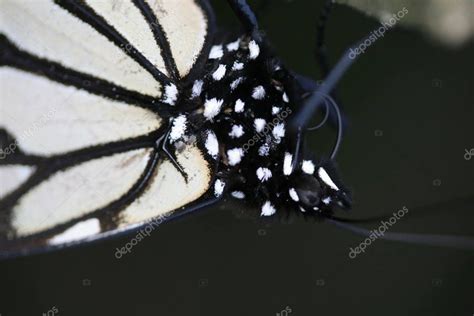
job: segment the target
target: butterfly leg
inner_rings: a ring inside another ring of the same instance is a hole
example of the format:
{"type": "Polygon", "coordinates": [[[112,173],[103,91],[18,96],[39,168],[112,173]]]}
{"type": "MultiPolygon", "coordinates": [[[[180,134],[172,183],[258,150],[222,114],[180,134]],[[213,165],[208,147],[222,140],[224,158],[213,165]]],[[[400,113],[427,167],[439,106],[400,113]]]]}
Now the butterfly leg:
{"type": "Polygon", "coordinates": [[[169,129],[166,134],[162,135],[156,142],[156,144],[157,148],[164,152],[166,156],[177,170],[179,171],[186,181],[187,183],[188,177],[188,176],[184,169],[179,163],[176,156],[172,151],[168,150],[167,145],[169,141],[169,137],[171,130],[172,129],[169,129]]]}

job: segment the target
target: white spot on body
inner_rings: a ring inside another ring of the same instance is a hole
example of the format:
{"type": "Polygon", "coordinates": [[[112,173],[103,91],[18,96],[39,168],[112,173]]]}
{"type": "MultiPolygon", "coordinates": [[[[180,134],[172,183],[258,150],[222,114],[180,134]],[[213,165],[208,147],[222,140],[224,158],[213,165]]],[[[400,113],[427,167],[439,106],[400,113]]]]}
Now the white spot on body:
{"type": "Polygon", "coordinates": [[[236,51],[239,47],[240,43],[240,39],[237,39],[237,40],[226,45],[227,50],[230,51],[236,51]]]}
{"type": "Polygon", "coordinates": [[[242,77],[240,77],[231,82],[230,86],[231,90],[235,90],[238,86],[239,84],[243,82],[244,78],[242,77]]]}
{"type": "Polygon", "coordinates": [[[215,98],[211,98],[213,99],[207,100],[205,101],[204,106],[204,111],[203,115],[205,116],[207,120],[211,120],[220,112],[223,102],[223,100],[219,100],[215,98]]]}
{"type": "Polygon", "coordinates": [[[287,152],[285,154],[283,166],[283,172],[285,176],[291,175],[292,171],[292,154],[291,154],[287,152]]]}
{"type": "Polygon", "coordinates": [[[257,99],[255,100],[260,100],[264,98],[266,93],[264,87],[260,85],[254,88],[252,94],[252,98],[257,99]]]}
{"type": "Polygon", "coordinates": [[[226,66],[222,64],[220,64],[217,69],[216,69],[212,75],[213,79],[217,81],[221,80],[225,75],[226,71],[226,66]]]}
{"type": "Polygon", "coordinates": [[[292,200],[296,202],[298,202],[299,201],[299,197],[295,189],[294,188],[290,188],[289,190],[289,194],[292,200]]]}
{"type": "Polygon", "coordinates": [[[261,216],[270,216],[274,214],[275,214],[276,210],[272,204],[271,205],[270,201],[266,201],[263,205],[261,209],[261,216]]]}
{"type": "Polygon", "coordinates": [[[219,151],[219,146],[217,138],[214,132],[209,130],[207,134],[206,143],[205,141],[205,146],[207,150],[209,155],[215,159],[216,159],[219,151]]]}
{"type": "Polygon", "coordinates": [[[266,181],[272,177],[272,172],[268,168],[264,168],[260,167],[256,170],[256,174],[258,178],[261,182],[265,182],[266,181]]]}
{"type": "Polygon", "coordinates": [[[260,133],[261,132],[262,132],[266,124],[266,122],[265,120],[261,118],[258,118],[254,120],[254,124],[256,132],[260,133]]]}
{"type": "Polygon", "coordinates": [[[278,124],[273,128],[272,133],[274,137],[277,141],[278,143],[285,135],[285,127],[284,123],[279,123],[281,124],[278,124]]]}
{"type": "Polygon", "coordinates": [[[330,177],[324,168],[320,167],[318,170],[318,174],[322,181],[328,185],[328,186],[337,191],[339,190],[339,189],[330,177]]]}
{"type": "Polygon", "coordinates": [[[231,192],[232,197],[236,198],[237,199],[243,199],[245,198],[245,194],[243,192],[239,191],[235,191],[231,192]]]}
{"type": "Polygon", "coordinates": [[[244,64],[239,62],[235,61],[232,67],[232,69],[233,71],[242,70],[244,66],[244,64]]]}
{"type": "Polygon", "coordinates": [[[235,112],[240,113],[244,111],[244,108],[245,104],[242,100],[238,99],[235,104],[235,109],[234,107],[235,112]]]}
{"type": "Polygon", "coordinates": [[[216,45],[212,47],[209,54],[209,59],[217,59],[222,57],[223,55],[223,46],[221,45],[216,45]]]}
{"type": "Polygon", "coordinates": [[[240,125],[233,125],[232,128],[231,132],[228,134],[233,138],[237,138],[241,137],[244,133],[243,127],[240,125]]]}
{"type": "Polygon", "coordinates": [[[227,151],[227,154],[229,165],[234,166],[241,162],[241,160],[244,154],[242,149],[240,148],[234,148],[227,151]]]}
{"type": "Polygon", "coordinates": [[[249,58],[252,59],[256,59],[258,56],[260,52],[260,49],[258,44],[253,40],[249,42],[249,58]]]}
{"type": "Polygon", "coordinates": [[[263,144],[263,145],[259,147],[258,152],[260,156],[268,156],[270,149],[269,145],[267,143],[263,144]]]}
{"type": "Polygon", "coordinates": [[[99,220],[95,218],[92,218],[78,223],[67,229],[63,232],[55,236],[48,241],[48,243],[54,245],[78,240],[100,233],[101,229],[99,220]]]}
{"type": "Polygon", "coordinates": [[[186,131],[187,123],[187,119],[185,115],[179,115],[178,117],[174,118],[169,136],[170,138],[170,142],[172,143],[177,140],[184,136],[184,135],[186,131]]]}
{"type": "Polygon", "coordinates": [[[304,160],[302,164],[302,171],[308,174],[313,174],[315,170],[315,167],[312,161],[308,160],[304,160]]]}
{"type": "Polygon", "coordinates": [[[162,102],[165,103],[172,105],[174,105],[177,99],[178,92],[177,88],[174,84],[170,84],[166,86],[165,87],[165,91],[164,98],[162,102]]]}
{"type": "Polygon", "coordinates": [[[192,89],[192,93],[191,98],[194,98],[200,96],[201,92],[202,92],[203,82],[202,80],[195,80],[192,89]]]}
{"type": "Polygon", "coordinates": [[[214,187],[214,195],[217,197],[221,196],[223,192],[225,185],[225,183],[219,179],[218,178],[215,182],[214,187]]]}
{"type": "Polygon", "coordinates": [[[327,205],[331,202],[331,197],[327,197],[323,199],[322,198],[322,202],[327,205]]]}

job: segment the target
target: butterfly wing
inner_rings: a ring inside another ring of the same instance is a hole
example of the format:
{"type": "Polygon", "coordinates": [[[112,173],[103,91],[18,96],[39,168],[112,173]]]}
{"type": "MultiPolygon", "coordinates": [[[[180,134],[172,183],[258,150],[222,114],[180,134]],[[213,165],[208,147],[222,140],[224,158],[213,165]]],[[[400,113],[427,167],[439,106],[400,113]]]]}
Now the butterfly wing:
{"type": "Polygon", "coordinates": [[[0,141],[2,150],[0,154],[0,251],[19,251],[67,245],[135,229],[157,216],[174,212],[205,196],[213,176],[213,169],[209,159],[198,145],[188,145],[175,156],[188,175],[187,181],[159,150],[157,143],[163,136],[171,111],[175,110],[181,84],[200,71],[202,57],[207,55],[213,27],[213,16],[206,1],[183,0],[69,1],[4,0],[0,2],[0,141]]]}

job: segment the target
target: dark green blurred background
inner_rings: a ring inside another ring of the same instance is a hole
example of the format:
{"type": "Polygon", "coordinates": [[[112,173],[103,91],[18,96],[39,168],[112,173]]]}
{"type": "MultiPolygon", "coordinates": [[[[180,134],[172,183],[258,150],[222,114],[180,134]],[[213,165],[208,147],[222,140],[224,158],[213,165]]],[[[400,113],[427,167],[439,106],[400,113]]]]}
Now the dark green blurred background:
{"type": "MultiPolygon", "coordinates": [[[[474,315],[474,252],[377,240],[355,259],[348,259],[349,248],[357,246],[364,238],[326,224],[307,222],[301,219],[291,224],[265,224],[237,216],[246,206],[225,204],[178,221],[163,225],[119,261],[114,257],[115,249],[128,241],[127,237],[54,253],[0,262],[0,315],[40,315],[56,306],[60,315],[276,315],[288,306],[293,311],[287,315],[474,315]]],[[[474,46],[472,42],[456,50],[433,43],[416,31],[396,28],[369,48],[344,78],[339,87],[339,94],[350,122],[350,129],[344,140],[338,161],[345,182],[352,188],[356,205],[347,217],[364,217],[393,212],[406,205],[411,212],[394,226],[390,231],[474,235],[474,157],[469,161],[464,159],[465,149],[474,148],[474,72],[473,64],[474,46]]],[[[261,23],[283,60],[294,70],[316,79],[321,79],[313,57],[316,20],[322,1],[274,0],[264,13],[261,23]]],[[[376,27],[377,22],[348,7],[337,5],[330,20],[327,38],[331,62],[335,62],[345,49],[376,27]]],[[[219,24],[235,28],[237,23],[223,0],[214,0],[219,24]]],[[[332,142],[335,133],[330,129],[311,135],[315,152],[332,142]]]]}

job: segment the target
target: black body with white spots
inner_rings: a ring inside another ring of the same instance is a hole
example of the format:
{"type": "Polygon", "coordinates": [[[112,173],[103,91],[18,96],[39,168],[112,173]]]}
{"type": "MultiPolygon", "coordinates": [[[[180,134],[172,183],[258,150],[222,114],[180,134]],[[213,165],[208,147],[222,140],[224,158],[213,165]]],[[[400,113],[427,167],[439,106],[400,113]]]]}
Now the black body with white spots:
{"type": "Polygon", "coordinates": [[[238,199],[245,199],[257,205],[261,210],[261,216],[270,216],[284,209],[294,209],[309,214],[331,213],[335,205],[344,208],[350,207],[350,196],[336,178],[331,161],[319,162],[303,159],[295,165],[293,161],[292,147],[293,141],[289,132],[288,124],[299,107],[304,90],[299,86],[297,81],[266,48],[261,48],[255,41],[248,37],[242,37],[236,41],[214,46],[211,50],[207,64],[208,75],[195,81],[178,100],[177,106],[189,107],[189,110],[174,118],[171,123],[170,144],[177,150],[186,142],[198,141],[206,149],[209,156],[218,161],[217,178],[213,188],[215,196],[221,196],[225,192],[238,199]]]}

